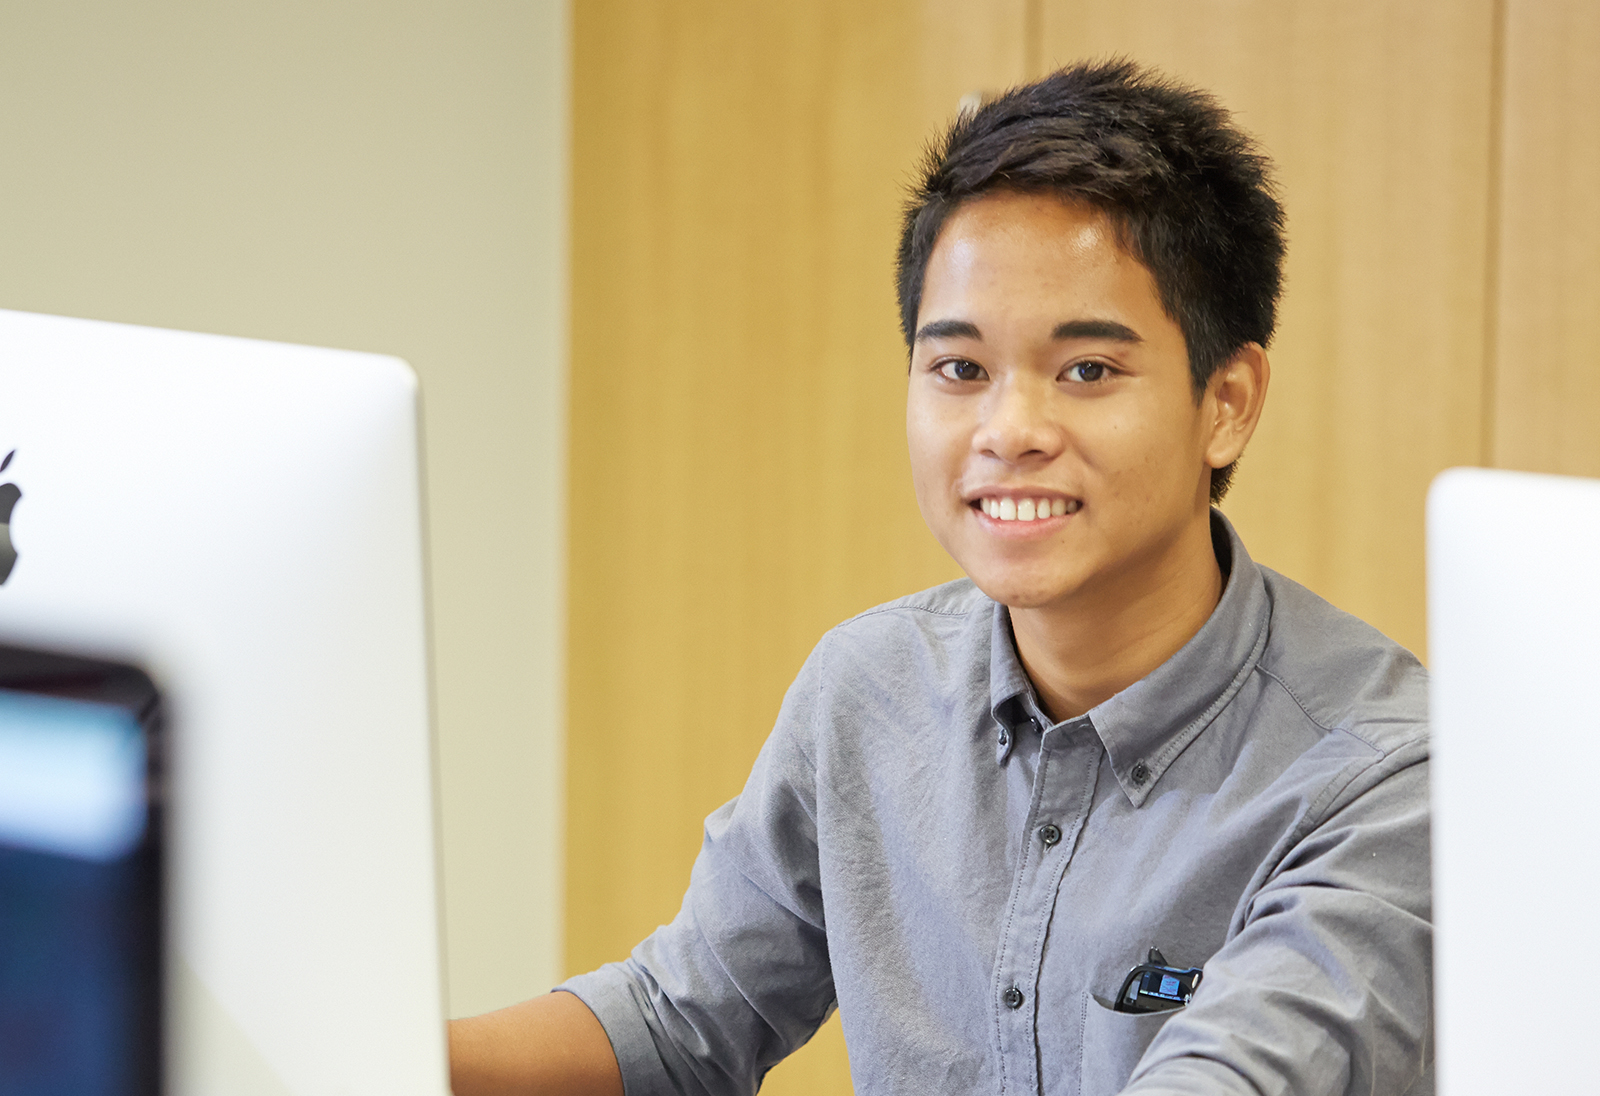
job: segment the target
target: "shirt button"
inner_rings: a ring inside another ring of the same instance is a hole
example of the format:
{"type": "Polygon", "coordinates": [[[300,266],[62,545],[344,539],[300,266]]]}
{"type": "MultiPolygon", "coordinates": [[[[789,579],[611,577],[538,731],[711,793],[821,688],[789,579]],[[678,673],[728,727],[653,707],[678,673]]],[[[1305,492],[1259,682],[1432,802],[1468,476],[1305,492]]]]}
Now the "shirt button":
{"type": "Polygon", "coordinates": [[[999,746],[1004,747],[1008,746],[1010,741],[1010,734],[1008,729],[1002,727],[999,732],[998,737],[998,742],[999,746]]]}
{"type": "Polygon", "coordinates": [[[1061,840],[1062,834],[1058,826],[1054,824],[1046,824],[1037,831],[1040,839],[1046,847],[1054,846],[1061,840]]]}
{"type": "Polygon", "coordinates": [[[1146,783],[1149,777],[1149,771],[1148,767],[1144,761],[1140,760],[1133,765],[1130,771],[1130,778],[1133,784],[1137,786],[1141,786],[1146,783]]]}
{"type": "Polygon", "coordinates": [[[1024,1000],[1024,995],[1017,987],[1011,986],[1006,989],[1001,997],[1007,1007],[1014,1010],[1020,1007],[1024,1000]]]}

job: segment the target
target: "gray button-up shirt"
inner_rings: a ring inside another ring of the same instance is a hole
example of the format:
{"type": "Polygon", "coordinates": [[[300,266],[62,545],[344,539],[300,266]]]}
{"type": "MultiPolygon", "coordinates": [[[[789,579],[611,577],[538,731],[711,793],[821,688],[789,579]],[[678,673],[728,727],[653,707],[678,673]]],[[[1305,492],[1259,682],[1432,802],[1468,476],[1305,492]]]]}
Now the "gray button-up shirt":
{"type": "Polygon", "coordinates": [[[1215,517],[1219,554],[1232,560],[1222,600],[1204,627],[1159,669],[1079,718],[1056,724],[1044,715],[1016,654],[1007,612],[962,580],[869,611],[829,632],[799,672],[741,796],[712,813],[680,914],[637,947],[630,958],[565,983],[601,1019],[621,1064],[627,1095],[751,1093],[771,1066],[806,1041],[836,1006],[841,1013],[857,1094],[1377,1093],[1431,1092],[1431,950],[1425,674],[1415,658],[1380,634],[1249,558],[1230,526],[1215,517]],[[1204,967],[1203,981],[1186,1009],[1137,1016],[1110,1008],[1125,975],[1154,945],[1171,965],[1204,967]]]}

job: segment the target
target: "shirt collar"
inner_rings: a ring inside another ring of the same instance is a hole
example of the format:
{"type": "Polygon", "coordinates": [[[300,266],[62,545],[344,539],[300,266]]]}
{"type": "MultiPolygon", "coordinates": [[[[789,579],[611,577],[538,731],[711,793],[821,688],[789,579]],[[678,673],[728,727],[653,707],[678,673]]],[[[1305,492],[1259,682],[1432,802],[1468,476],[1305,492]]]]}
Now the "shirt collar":
{"type": "MultiPolygon", "coordinates": [[[[1209,724],[1235,694],[1258,662],[1267,638],[1270,604],[1259,568],[1253,563],[1233,527],[1219,511],[1211,510],[1211,529],[1220,560],[1231,565],[1220,601],[1204,625],[1182,648],[1154,671],[1063,727],[1091,726],[1102,741],[1121,787],[1133,806],[1140,806],[1175,758],[1209,724]]],[[[1018,657],[1007,608],[995,604],[992,624],[990,679],[991,712],[999,729],[997,759],[1004,762],[1018,733],[1050,727],[1018,657]]]]}

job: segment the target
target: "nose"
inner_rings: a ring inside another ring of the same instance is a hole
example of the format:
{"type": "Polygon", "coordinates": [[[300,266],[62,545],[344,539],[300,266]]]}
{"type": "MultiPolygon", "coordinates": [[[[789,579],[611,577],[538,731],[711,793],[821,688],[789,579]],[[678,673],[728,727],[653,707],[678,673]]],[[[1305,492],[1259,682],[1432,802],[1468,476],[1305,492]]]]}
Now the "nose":
{"type": "Polygon", "coordinates": [[[1061,425],[1051,415],[1048,386],[1030,383],[1030,379],[1014,374],[991,390],[983,419],[973,437],[974,448],[982,454],[1015,465],[1047,462],[1061,452],[1063,445],[1061,425]]]}

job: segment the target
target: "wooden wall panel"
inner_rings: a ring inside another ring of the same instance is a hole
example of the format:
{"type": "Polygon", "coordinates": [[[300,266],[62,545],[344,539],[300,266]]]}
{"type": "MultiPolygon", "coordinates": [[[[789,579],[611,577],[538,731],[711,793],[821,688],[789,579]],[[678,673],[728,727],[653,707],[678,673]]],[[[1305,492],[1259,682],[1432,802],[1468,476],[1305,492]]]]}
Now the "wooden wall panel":
{"type": "Polygon", "coordinates": [[[1126,54],[1216,92],[1275,160],[1290,221],[1287,290],[1273,353],[1274,375],[1264,419],[1226,506],[1256,558],[1296,578],[1416,651],[1423,652],[1423,500],[1430,477],[1451,464],[1482,464],[1493,18],[1492,0],[1440,0],[1403,4],[1372,0],[1320,0],[1287,4],[1269,0],[1044,0],[1044,60],[1056,64],[1087,56],[1126,54]]]}
{"type": "Polygon", "coordinates": [[[1504,100],[1496,338],[1493,382],[1493,462],[1501,467],[1600,477],[1600,8],[1590,0],[1509,0],[1506,11],[1504,100]]]}
{"type": "MultiPolygon", "coordinates": [[[[926,137],[969,90],[1007,85],[1023,75],[1023,2],[978,7],[947,0],[861,4],[838,0],[801,4],[589,0],[574,7],[567,958],[574,972],[617,957],[677,910],[706,814],[739,790],[793,675],[822,631],[859,610],[958,574],[923,526],[910,488],[903,429],[905,359],[892,296],[892,262],[903,185],[926,137]]],[[[837,1023],[771,1077],[764,1092],[848,1092],[837,1023]]]]}

